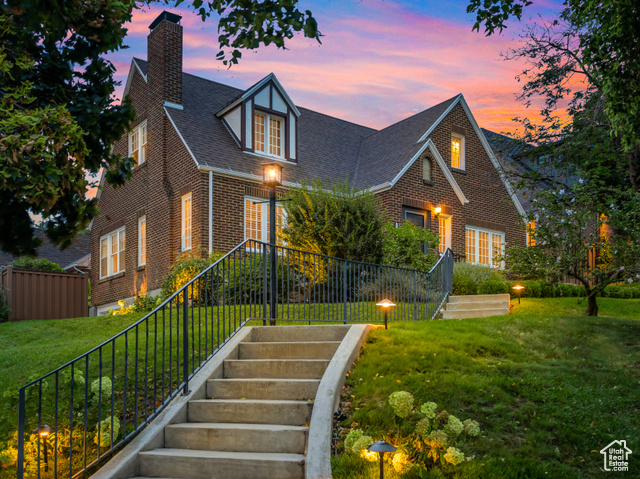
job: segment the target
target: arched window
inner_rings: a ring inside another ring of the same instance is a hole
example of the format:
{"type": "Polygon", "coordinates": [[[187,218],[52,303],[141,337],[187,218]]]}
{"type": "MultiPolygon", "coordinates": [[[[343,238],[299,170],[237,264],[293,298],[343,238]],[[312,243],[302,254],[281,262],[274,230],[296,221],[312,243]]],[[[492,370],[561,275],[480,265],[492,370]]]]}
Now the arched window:
{"type": "Polygon", "coordinates": [[[423,180],[426,181],[431,182],[432,180],[432,162],[431,158],[427,157],[423,157],[423,180]]]}

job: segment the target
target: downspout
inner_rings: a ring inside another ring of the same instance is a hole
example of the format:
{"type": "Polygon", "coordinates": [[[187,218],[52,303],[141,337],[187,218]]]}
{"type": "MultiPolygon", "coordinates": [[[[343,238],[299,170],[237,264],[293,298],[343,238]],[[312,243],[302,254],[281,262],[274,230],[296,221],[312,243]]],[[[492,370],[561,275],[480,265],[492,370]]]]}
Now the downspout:
{"type": "Polygon", "coordinates": [[[212,192],[213,184],[213,172],[211,169],[209,172],[209,231],[209,255],[213,252],[212,244],[213,246],[212,233],[212,218],[213,214],[212,210],[213,196],[212,192]]]}

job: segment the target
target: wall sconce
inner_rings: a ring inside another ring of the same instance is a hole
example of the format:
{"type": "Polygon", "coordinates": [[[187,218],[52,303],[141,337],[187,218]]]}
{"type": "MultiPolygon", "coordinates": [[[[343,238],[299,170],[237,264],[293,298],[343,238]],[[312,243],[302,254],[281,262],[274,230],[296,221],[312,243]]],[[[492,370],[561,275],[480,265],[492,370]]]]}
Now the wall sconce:
{"type": "Polygon", "coordinates": [[[383,299],[383,300],[377,303],[376,306],[378,306],[382,307],[384,314],[384,321],[385,329],[388,329],[387,323],[387,319],[388,313],[389,308],[394,307],[397,305],[391,301],[387,299],[383,299]]]}
{"type": "Polygon", "coordinates": [[[42,424],[32,431],[32,435],[36,435],[41,439],[43,446],[44,468],[44,472],[48,472],[48,459],[47,442],[47,438],[50,434],[54,432],[50,426],[42,424]]]}
{"type": "Polygon", "coordinates": [[[384,465],[383,461],[384,453],[389,452],[394,452],[397,448],[383,440],[380,440],[373,444],[367,448],[368,451],[375,452],[379,454],[380,468],[380,479],[384,479],[384,465]]]}
{"type": "Polygon", "coordinates": [[[437,205],[434,210],[435,216],[437,217],[441,214],[442,210],[441,206],[439,205],[437,205]]]}
{"type": "Polygon", "coordinates": [[[522,285],[518,284],[515,285],[511,288],[516,291],[518,298],[518,304],[520,304],[521,292],[526,288],[522,285]]]}

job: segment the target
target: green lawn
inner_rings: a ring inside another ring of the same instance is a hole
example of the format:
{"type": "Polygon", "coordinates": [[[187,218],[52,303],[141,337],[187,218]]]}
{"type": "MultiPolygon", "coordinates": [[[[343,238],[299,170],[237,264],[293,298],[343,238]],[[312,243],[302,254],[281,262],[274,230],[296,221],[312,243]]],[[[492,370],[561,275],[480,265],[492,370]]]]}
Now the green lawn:
{"type": "MultiPolygon", "coordinates": [[[[599,302],[601,315],[597,318],[583,317],[585,303],[577,298],[524,299],[509,316],[392,325],[388,331],[378,330],[370,334],[363,353],[347,380],[343,404],[349,401],[350,416],[342,426],[362,428],[376,440],[385,437],[391,442],[398,430],[386,398],[394,391],[406,390],[414,394],[417,404],[432,400],[441,408],[463,419],[470,418],[479,421],[482,435],[466,446],[475,459],[450,470],[431,470],[422,477],[489,478],[580,478],[603,477],[601,449],[615,439],[626,439],[630,450],[640,452],[640,320],[640,301],[602,298],[599,302]]],[[[342,455],[333,460],[335,479],[378,477],[378,466],[350,456],[342,455]]],[[[633,477],[640,472],[640,453],[631,454],[628,477],[633,477]]],[[[397,477],[391,469],[384,477],[397,477]]],[[[402,477],[419,477],[415,471],[402,477]]]]}

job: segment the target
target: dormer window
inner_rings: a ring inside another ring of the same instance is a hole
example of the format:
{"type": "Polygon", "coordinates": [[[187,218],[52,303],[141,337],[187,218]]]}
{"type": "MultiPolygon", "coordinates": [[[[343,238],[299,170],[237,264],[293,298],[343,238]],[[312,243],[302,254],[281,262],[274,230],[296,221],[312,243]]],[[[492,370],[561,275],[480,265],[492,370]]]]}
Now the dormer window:
{"type": "Polygon", "coordinates": [[[254,150],[257,152],[266,153],[273,156],[282,157],[282,153],[283,125],[284,121],[279,117],[264,113],[255,113],[254,118],[254,150]]]}
{"type": "Polygon", "coordinates": [[[129,156],[134,159],[136,166],[141,165],[146,162],[147,154],[147,122],[146,120],[141,123],[129,133],[129,156]]]}

